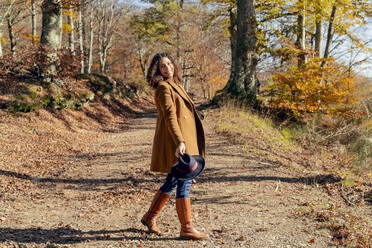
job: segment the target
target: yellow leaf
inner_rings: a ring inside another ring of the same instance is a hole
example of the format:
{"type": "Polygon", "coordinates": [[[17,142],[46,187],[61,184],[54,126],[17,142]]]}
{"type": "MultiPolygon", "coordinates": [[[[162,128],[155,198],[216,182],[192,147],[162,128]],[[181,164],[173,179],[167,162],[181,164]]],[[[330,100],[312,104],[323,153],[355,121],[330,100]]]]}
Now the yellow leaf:
{"type": "Polygon", "coordinates": [[[62,26],[63,31],[68,33],[74,31],[74,27],[73,29],[71,25],[67,23],[63,23],[62,26]]]}
{"type": "Polygon", "coordinates": [[[76,14],[77,12],[76,11],[68,10],[63,10],[63,13],[64,15],[76,18],[76,14]]]}
{"type": "Polygon", "coordinates": [[[7,43],[5,38],[3,37],[1,37],[0,40],[1,43],[6,44],[7,43]]]}

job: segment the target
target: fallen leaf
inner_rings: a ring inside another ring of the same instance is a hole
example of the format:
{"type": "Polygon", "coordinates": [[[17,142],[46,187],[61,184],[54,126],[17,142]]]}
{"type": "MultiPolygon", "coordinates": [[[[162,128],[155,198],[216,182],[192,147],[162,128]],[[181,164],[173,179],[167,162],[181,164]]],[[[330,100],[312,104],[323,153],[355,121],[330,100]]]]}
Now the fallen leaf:
{"type": "Polygon", "coordinates": [[[226,232],[226,228],[222,226],[220,230],[218,230],[219,233],[223,233],[226,232]]]}
{"type": "Polygon", "coordinates": [[[244,241],[245,240],[243,236],[241,236],[236,240],[239,241],[244,241]]]}

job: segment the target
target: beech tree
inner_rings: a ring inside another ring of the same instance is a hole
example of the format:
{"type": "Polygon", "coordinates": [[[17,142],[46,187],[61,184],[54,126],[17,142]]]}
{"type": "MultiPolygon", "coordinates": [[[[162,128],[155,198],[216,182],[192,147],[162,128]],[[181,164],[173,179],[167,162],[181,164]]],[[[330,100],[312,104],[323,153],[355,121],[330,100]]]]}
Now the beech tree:
{"type": "MultiPolygon", "coordinates": [[[[231,23],[230,30],[234,33],[230,34],[232,38],[231,44],[232,62],[230,78],[222,92],[222,96],[226,94],[237,96],[244,96],[255,102],[258,83],[256,76],[256,68],[259,58],[257,51],[257,25],[255,9],[255,0],[237,0],[236,36],[236,40],[234,39],[235,31],[233,25],[235,23],[231,23]]],[[[234,13],[230,9],[230,16],[231,20],[234,20],[234,13]]]]}
{"type": "Polygon", "coordinates": [[[68,6],[68,9],[63,12],[67,17],[67,22],[68,26],[66,24],[66,27],[68,27],[68,45],[70,51],[72,55],[75,55],[75,26],[76,12],[72,5],[68,6]]]}
{"type": "Polygon", "coordinates": [[[4,40],[2,32],[2,29],[3,23],[6,17],[11,10],[13,6],[16,1],[17,0],[5,1],[7,0],[2,0],[0,3],[0,10],[1,8],[0,17],[0,58],[3,57],[3,51],[2,44],[4,40]]]}
{"type": "Polygon", "coordinates": [[[37,27],[36,8],[38,5],[38,1],[36,0],[31,0],[31,17],[32,33],[32,39],[34,43],[36,41],[38,36],[37,35],[37,27]]]}
{"type": "Polygon", "coordinates": [[[11,53],[14,53],[17,42],[17,37],[15,37],[14,26],[17,21],[18,17],[19,18],[21,11],[20,9],[14,10],[16,9],[12,9],[8,14],[6,17],[7,24],[9,37],[10,43],[10,49],[11,53]]]}
{"type": "Polygon", "coordinates": [[[84,54],[85,50],[84,43],[84,30],[83,13],[85,5],[83,2],[78,8],[78,15],[77,28],[77,32],[79,36],[79,48],[81,59],[80,63],[81,65],[81,71],[80,71],[83,75],[85,72],[85,61],[84,54]]]}
{"type": "Polygon", "coordinates": [[[237,93],[244,93],[255,99],[257,87],[256,72],[256,68],[259,58],[257,51],[257,36],[256,32],[257,28],[255,8],[255,0],[238,0],[237,5],[237,39],[235,61],[235,73],[234,78],[229,88],[229,92],[236,94],[237,93]]]}
{"type": "Polygon", "coordinates": [[[121,17],[122,12],[119,3],[115,0],[99,0],[97,4],[96,9],[95,15],[97,22],[97,32],[98,52],[100,67],[100,73],[106,73],[107,67],[106,68],[107,62],[107,56],[109,51],[112,47],[113,37],[115,33],[121,17]]]}
{"type": "Polygon", "coordinates": [[[62,2],[59,0],[44,0],[42,4],[42,26],[41,43],[53,49],[60,49],[62,41],[62,2]]]}
{"type": "Polygon", "coordinates": [[[48,63],[49,63],[47,68],[45,68],[42,74],[43,80],[48,81],[48,82],[52,80],[53,76],[55,76],[57,68],[56,69],[56,64],[58,60],[58,56],[53,51],[61,48],[62,38],[62,2],[59,0],[44,0],[42,4],[42,26],[41,43],[49,48],[51,51],[46,53],[48,63]]]}

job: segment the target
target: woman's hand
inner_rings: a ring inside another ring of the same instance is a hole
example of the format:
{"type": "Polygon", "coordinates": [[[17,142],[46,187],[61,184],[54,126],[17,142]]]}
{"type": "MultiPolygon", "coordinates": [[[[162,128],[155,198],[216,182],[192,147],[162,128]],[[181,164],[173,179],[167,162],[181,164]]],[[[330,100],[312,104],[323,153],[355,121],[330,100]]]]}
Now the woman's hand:
{"type": "Polygon", "coordinates": [[[184,143],[182,141],[178,146],[176,150],[175,155],[178,159],[179,157],[179,155],[183,155],[185,152],[186,148],[184,143]]]}

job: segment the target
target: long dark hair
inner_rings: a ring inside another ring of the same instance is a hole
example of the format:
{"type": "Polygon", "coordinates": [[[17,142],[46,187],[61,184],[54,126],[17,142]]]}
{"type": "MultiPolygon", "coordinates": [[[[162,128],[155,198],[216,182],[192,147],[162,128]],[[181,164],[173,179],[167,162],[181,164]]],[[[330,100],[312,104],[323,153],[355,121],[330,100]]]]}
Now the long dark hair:
{"type": "Polygon", "coordinates": [[[156,88],[159,82],[162,81],[167,80],[161,74],[160,70],[159,69],[159,63],[161,59],[161,58],[166,57],[171,61],[174,67],[174,73],[173,77],[174,81],[178,84],[181,84],[182,80],[182,74],[181,69],[179,65],[171,56],[164,52],[160,52],[162,53],[157,53],[152,59],[150,66],[148,69],[147,73],[146,80],[151,87],[156,88]]]}

